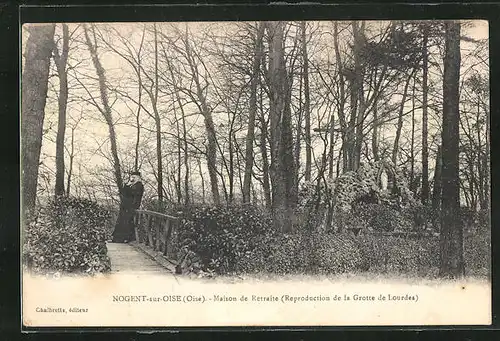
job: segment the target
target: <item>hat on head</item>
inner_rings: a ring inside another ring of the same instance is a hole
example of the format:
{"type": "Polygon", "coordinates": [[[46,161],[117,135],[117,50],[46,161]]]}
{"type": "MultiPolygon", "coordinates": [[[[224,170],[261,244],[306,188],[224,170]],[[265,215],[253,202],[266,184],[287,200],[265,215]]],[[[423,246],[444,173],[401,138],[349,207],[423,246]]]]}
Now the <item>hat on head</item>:
{"type": "Polygon", "coordinates": [[[138,171],[133,171],[135,172],[131,172],[130,175],[134,175],[141,176],[141,173],[138,171]]]}

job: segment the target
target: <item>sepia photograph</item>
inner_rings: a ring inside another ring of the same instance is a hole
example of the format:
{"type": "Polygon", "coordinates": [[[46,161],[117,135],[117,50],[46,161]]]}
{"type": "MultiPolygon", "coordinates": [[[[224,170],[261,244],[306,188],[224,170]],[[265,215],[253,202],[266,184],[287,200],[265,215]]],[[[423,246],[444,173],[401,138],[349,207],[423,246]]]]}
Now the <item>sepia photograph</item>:
{"type": "Polygon", "coordinates": [[[20,71],[22,319],[24,327],[137,327],[491,325],[491,273],[490,98],[488,22],[477,20],[318,21],[267,21],[28,23],[21,27],[20,71]]]}

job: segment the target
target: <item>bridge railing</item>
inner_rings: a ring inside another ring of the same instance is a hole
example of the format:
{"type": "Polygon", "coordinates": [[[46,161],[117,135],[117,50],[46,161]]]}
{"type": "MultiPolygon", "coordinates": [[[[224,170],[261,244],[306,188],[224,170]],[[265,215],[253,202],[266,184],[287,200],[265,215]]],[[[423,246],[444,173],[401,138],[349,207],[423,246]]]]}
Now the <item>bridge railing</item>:
{"type": "Polygon", "coordinates": [[[176,229],[180,218],[165,214],[146,210],[136,210],[134,218],[135,220],[135,229],[136,241],[150,247],[155,251],[159,251],[160,252],[169,259],[174,260],[176,259],[175,252],[173,249],[173,241],[176,234],[176,229]]]}

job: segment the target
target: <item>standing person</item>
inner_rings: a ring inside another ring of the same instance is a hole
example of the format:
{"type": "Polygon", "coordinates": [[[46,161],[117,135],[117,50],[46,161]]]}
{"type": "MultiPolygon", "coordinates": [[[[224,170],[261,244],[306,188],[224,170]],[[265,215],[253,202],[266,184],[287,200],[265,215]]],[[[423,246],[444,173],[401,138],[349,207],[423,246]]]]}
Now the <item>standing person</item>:
{"type": "Polygon", "coordinates": [[[144,187],[141,178],[141,172],[131,172],[129,181],[124,185],[120,195],[122,196],[120,210],[113,235],[112,242],[124,243],[135,240],[134,215],[135,210],[139,209],[144,191],[144,187]]]}

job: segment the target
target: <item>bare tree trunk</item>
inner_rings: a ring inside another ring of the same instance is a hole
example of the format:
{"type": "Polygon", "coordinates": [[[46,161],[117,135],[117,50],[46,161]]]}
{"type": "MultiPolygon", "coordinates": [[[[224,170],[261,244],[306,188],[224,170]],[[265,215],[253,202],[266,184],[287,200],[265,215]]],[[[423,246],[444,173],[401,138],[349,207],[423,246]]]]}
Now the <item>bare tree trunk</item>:
{"type": "Polygon", "coordinates": [[[28,28],[30,34],[26,43],[25,58],[25,64],[22,76],[22,99],[21,128],[22,148],[21,152],[22,158],[22,213],[26,214],[34,208],[36,200],[37,186],[39,165],[45,108],[48,86],[48,80],[51,54],[53,49],[53,40],[55,29],[55,24],[48,25],[34,25],[28,28]]]}
{"type": "MultiPolygon", "coordinates": [[[[134,169],[139,169],[139,154],[140,134],[141,130],[140,123],[140,117],[141,105],[140,103],[137,110],[136,117],[136,137],[135,150],[134,165],[134,169]]],[[[141,86],[139,86],[139,104],[141,100],[141,86]]]]}
{"type": "Polygon", "coordinates": [[[260,96],[260,117],[261,125],[260,144],[260,148],[262,159],[262,163],[263,181],[262,179],[264,194],[265,202],[265,206],[267,209],[271,209],[272,203],[270,183],[268,154],[267,149],[268,133],[268,129],[266,120],[263,108],[262,89],[261,87],[260,96]]]}
{"type": "Polygon", "coordinates": [[[361,50],[363,42],[365,23],[363,20],[359,26],[354,22],[352,23],[354,38],[354,73],[353,78],[354,85],[352,89],[355,99],[353,113],[352,113],[355,117],[355,122],[353,127],[354,133],[354,140],[352,148],[352,169],[355,170],[359,168],[363,139],[363,132],[364,126],[363,124],[365,112],[365,101],[363,83],[364,75],[364,71],[361,64],[361,50]]]}
{"type": "Polygon", "coordinates": [[[442,194],[442,209],[440,243],[440,276],[456,278],[464,276],[465,270],[463,256],[463,230],[459,212],[460,207],[459,178],[459,122],[460,118],[459,105],[459,77],[461,57],[460,52],[460,22],[445,22],[446,33],[443,86],[443,115],[442,148],[443,167],[442,174],[443,185],[442,194]]]}
{"type": "Polygon", "coordinates": [[[73,169],[74,151],[74,130],[72,130],[71,141],[71,150],[69,158],[70,158],[67,180],[66,191],[66,195],[69,196],[70,194],[70,190],[72,173],[73,169]]]}
{"type": "Polygon", "coordinates": [[[254,161],[253,145],[255,138],[255,121],[257,110],[257,88],[260,81],[260,67],[262,56],[262,43],[264,31],[264,25],[261,21],[258,25],[255,41],[253,65],[252,66],[252,77],[250,87],[249,114],[245,153],[245,171],[243,185],[243,203],[250,203],[250,187],[252,175],[252,169],[254,161]]]}
{"type": "Polygon", "coordinates": [[[374,160],[374,161],[378,161],[379,159],[378,144],[378,124],[379,126],[378,119],[378,112],[376,104],[374,104],[373,111],[373,123],[372,138],[371,142],[372,146],[372,152],[374,160]]]}
{"type": "Polygon", "coordinates": [[[145,35],[143,30],[142,38],[137,55],[137,68],[135,68],[138,79],[138,105],[136,115],[136,137],[135,150],[134,167],[135,171],[139,169],[139,149],[141,130],[140,121],[140,117],[142,106],[142,90],[143,86],[142,81],[141,52],[143,45],[145,35]]]}
{"type": "Polygon", "coordinates": [[[188,152],[187,131],[184,108],[180,97],[176,79],[174,75],[173,68],[169,60],[167,58],[167,65],[172,82],[173,86],[174,95],[181,112],[182,127],[183,139],[183,156],[185,169],[184,178],[184,201],[185,205],[189,204],[191,199],[190,198],[189,189],[190,187],[189,182],[190,176],[189,157],[188,152]]]}
{"type": "MultiPolygon", "coordinates": [[[[222,161],[220,165],[220,169],[217,173],[220,178],[222,187],[222,191],[224,195],[224,199],[228,204],[229,200],[229,196],[224,176],[225,161],[222,161]]],[[[228,168],[229,167],[226,167],[226,171],[228,168]]]]}
{"type": "Polygon", "coordinates": [[[432,199],[432,206],[433,210],[438,217],[440,216],[441,205],[442,183],[442,152],[440,144],[437,149],[436,158],[436,164],[434,174],[434,181],[432,199]]]}
{"type": "Polygon", "coordinates": [[[202,190],[202,202],[204,205],[206,201],[205,196],[206,198],[205,191],[205,182],[201,165],[201,161],[198,159],[197,159],[199,171],[200,176],[201,180],[202,190]]]}
{"type": "Polygon", "coordinates": [[[351,171],[357,169],[358,149],[357,137],[360,136],[362,127],[360,125],[359,114],[361,113],[360,106],[360,95],[362,84],[362,72],[360,62],[360,47],[361,42],[360,37],[360,29],[356,21],[352,21],[351,26],[353,33],[353,38],[354,40],[352,49],[353,51],[354,69],[349,72],[347,79],[350,85],[350,110],[349,125],[346,132],[346,148],[347,170],[351,171]]]}
{"type": "Polygon", "coordinates": [[[67,175],[66,196],[69,196],[71,192],[71,184],[73,172],[74,154],[74,136],[76,128],[78,121],[77,124],[71,128],[71,138],[69,156],[69,167],[67,175]]]}
{"type": "Polygon", "coordinates": [[[181,130],[178,117],[177,116],[177,112],[174,103],[173,108],[174,118],[176,127],[177,141],[176,146],[177,144],[177,163],[178,165],[177,170],[178,186],[176,186],[177,198],[177,203],[181,203],[182,202],[181,179],[182,174],[181,173],[182,158],[181,135],[181,130]]]}
{"type": "Polygon", "coordinates": [[[66,112],[68,97],[68,87],[67,72],[66,68],[69,50],[69,30],[67,24],[62,24],[63,31],[62,50],[60,54],[56,44],[54,44],[54,51],[53,55],[59,78],[59,93],[58,104],[59,108],[58,117],[58,128],[56,140],[56,167],[55,190],[55,196],[65,195],[64,183],[65,165],[64,145],[65,141],[66,119],[66,112]]]}
{"type": "Polygon", "coordinates": [[[302,48],[302,52],[303,66],[302,75],[304,83],[304,112],[305,128],[304,126],[305,132],[306,156],[305,173],[305,180],[308,181],[311,179],[312,147],[311,142],[311,134],[310,111],[310,102],[309,79],[309,68],[308,64],[309,62],[308,57],[306,37],[306,24],[304,20],[301,23],[302,48]]]}
{"type": "MultiPolygon", "coordinates": [[[[243,178],[245,169],[244,168],[244,162],[242,162],[242,158],[244,158],[243,151],[242,153],[241,145],[239,144],[236,136],[233,137],[233,138],[235,142],[235,153],[237,169],[236,172],[237,172],[239,188],[241,195],[243,192],[243,178]]],[[[252,191],[254,191],[254,188],[251,184],[251,188],[250,195],[252,198],[252,191]]],[[[250,199],[250,202],[252,202],[252,199],[250,199]]]]}
{"type": "MultiPolygon", "coordinates": [[[[229,147],[228,145],[229,153],[229,170],[228,174],[229,180],[229,190],[228,203],[232,205],[234,198],[234,152],[233,148],[234,134],[234,120],[232,120],[231,123],[230,130],[228,138],[229,138],[229,147]]],[[[234,114],[233,118],[237,116],[235,115],[234,114]]]]}
{"type": "Polygon", "coordinates": [[[335,137],[335,120],[334,113],[332,110],[329,125],[329,147],[328,158],[329,162],[328,169],[328,176],[331,180],[333,177],[334,155],[335,137]]]}
{"type": "Polygon", "coordinates": [[[355,169],[355,140],[355,131],[357,107],[357,95],[356,82],[351,78],[348,79],[350,86],[350,112],[349,125],[347,129],[346,136],[346,147],[345,149],[347,161],[347,170],[351,171],[355,169]]]}
{"type": "Polygon", "coordinates": [[[188,153],[187,135],[187,131],[186,124],[184,115],[183,113],[182,120],[183,135],[184,149],[184,163],[185,167],[184,182],[184,193],[185,191],[184,200],[185,205],[187,205],[191,202],[189,191],[190,186],[189,185],[190,173],[190,169],[188,153]]]}
{"type": "Polygon", "coordinates": [[[290,92],[288,78],[284,56],[284,34],[285,22],[271,22],[267,25],[271,39],[271,45],[269,61],[270,83],[270,107],[271,129],[272,136],[271,141],[271,153],[272,161],[271,168],[272,192],[273,190],[272,201],[273,215],[275,227],[282,232],[288,232],[292,230],[294,210],[296,204],[295,181],[296,176],[295,167],[295,162],[293,156],[293,138],[291,123],[290,100],[290,92]]]}
{"type": "Polygon", "coordinates": [[[422,89],[423,93],[422,112],[422,181],[421,200],[424,205],[427,204],[429,195],[428,158],[428,45],[428,25],[424,23],[423,30],[423,44],[422,48],[423,58],[423,64],[422,89]]]}
{"type": "Polygon", "coordinates": [[[105,71],[100,62],[97,52],[97,45],[94,26],[91,26],[95,44],[92,43],[87,26],[85,24],[84,29],[86,44],[89,50],[93,64],[97,74],[99,83],[100,95],[103,107],[99,109],[103,117],[107,123],[112,155],[115,180],[120,193],[123,187],[123,181],[121,171],[121,165],[118,154],[117,139],[113,121],[112,112],[108,99],[106,82],[105,71]]]}
{"type": "Polygon", "coordinates": [[[123,41],[127,48],[129,55],[118,50],[112,42],[104,40],[103,42],[114,52],[126,61],[133,69],[137,77],[138,85],[138,99],[136,100],[129,97],[131,99],[137,104],[137,109],[135,117],[136,125],[136,134],[134,162],[134,170],[139,170],[140,167],[139,162],[139,148],[141,132],[140,119],[141,110],[144,109],[149,115],[149,112],[142,103],[142,91],[143,89],[147,90],[142,81],[142,75],[143,71],[142,62],[142,52],[146,30],[146,25],[143,25],[141,38],[137,52],[133,52],[128,43],[127,39],[118,34],[119,38],[123,41]]]}
{"type": "MultiPolygon", "coordinates": [[[[345,105],[345,85],[344,69],[341,54],[340,55],[339,40],[338,23],[336,20],[333,24],[334,32],[334,45],[337,67],[338,65],[339,85],[340,98],[338,102],[338,110],[339,120],[342,130],[342,147],[341,151],[342,157],[342,170],[345,172],[348,168],[348,159],[347,155],[348,145],[347,125],[346,123],[344,111],[345,105]]],[[[339,168],[337,165],[337,174],[339,174],[339,168]]]]}
{"type": "Polygon", "coordinates": [[[484,192],[485,202],[482,208],[486,210],[490,210],[490,204],[491,200],[490,195],[490,183],[491,179],[490,168],[490,122],[489,109],[486,108],[485,111],[486,116],[485,118],[486,124],[485,141],[485,145],[486,151],[484,157],[484,163],[485,163],[484,167],[485,175],[484,188],[484,192]]]}
{"type": "MultiPolygon", "coordinates": [[[[297,171],[297,175],[299,174],[301,167],[301,150],[302,132],[303,126],[302,128],[303,114],[302,103],[303,81],[302,76],[299,80],[299,92],[298,105],[299,107],[296,114],[296,137],[294,147],[294,156],[295,164],[297,171]]],[[[297,178],[296,184],[297,188],[298,193],[298,186],[299,182],[297,178]]]]}
{"type": "MultiPolygon", "coordinates": [[[[483,132],[482,133],[481,125],[478,124],[476,129],[478,145],[477,148],[478,152],[477,153],[477,168],[478,172],[477,173],[478,183],[476,187],[478,194],[479,198],[478,199],[480,208],[483,210],[485,201],[484,189],[485,175],[485,165],[483,153],[483,149],[484,145],[481,137],[483,132]]],[[[477,109],[476,116],[476,122],[479,122],[481,119],[481,115],[480,100],[478,99],[477,109]]],[[[472,207],[475,211],[477,208],[476,201],[472,207]]]]}
{"type": "Polygon", "coordinates": [[[479,189],[476,180],[474,163],[473,161],[474,157],[468,162],[468,166],[471,177],[469,184],[470,186],[470,194],[471,192],[470,198],[471,198],[469,207],[475,210],[476,210],[477,206],[477,202],[476,197],[477,199],[476,190],[478,193],[479,189]]]}
{"type": "Polygon", "coordinates": [[[217,175],[217,142],[214,124],[211,111],[208,105],[200,82],[198,69],[192,53],[189,38],[187,35],[183,38],[189,66],[193,76],[193,80],[196,86],[196,93],[204,120],[208,143],[206,147],[207,151],[207,163],[209,174],[213,200],[215,205],[220,205],[220,198],[217,175]]]}
{"type": "Polygon", "coordinates": [[[156,143],[157,165],[157,192],[159,204],[161,205],[163,201],[163,169],[162,150],[161,127],[161,118],[157,108],[159,87],[158,80],[159,82],[158,57],[158,40],[156,22],[154,25],[154,65],[155,75],[154,94],[150,92],[155,121],[156,135],[156,143]]]}
{"type": "Polygon", "coordinates": [[[413,79],[412,96],[412,116],[411,129],[410,162],[410,189],[414,194],[416,191],[416,186],[414,185],[415,181],[415,173],[414,175],[415,169],[414,170],[415,160],[415,124],[415,87],[416,89],[415,82],[415,78],[413,79]]]}
{"type": "Polygon", "coordinates": [[[406,80],[404,88],[403,95],[398,115],[398,120],[395,139],[394,142],[392,156],[392,162],[396,167],[397,165],[397,161],[399,149],[399,143],[402,129],[403,125],[403,120],[404,108],[407,97],[409,84],[411,79],[412,79],[414,71],[413,70],[406,80]]]}

